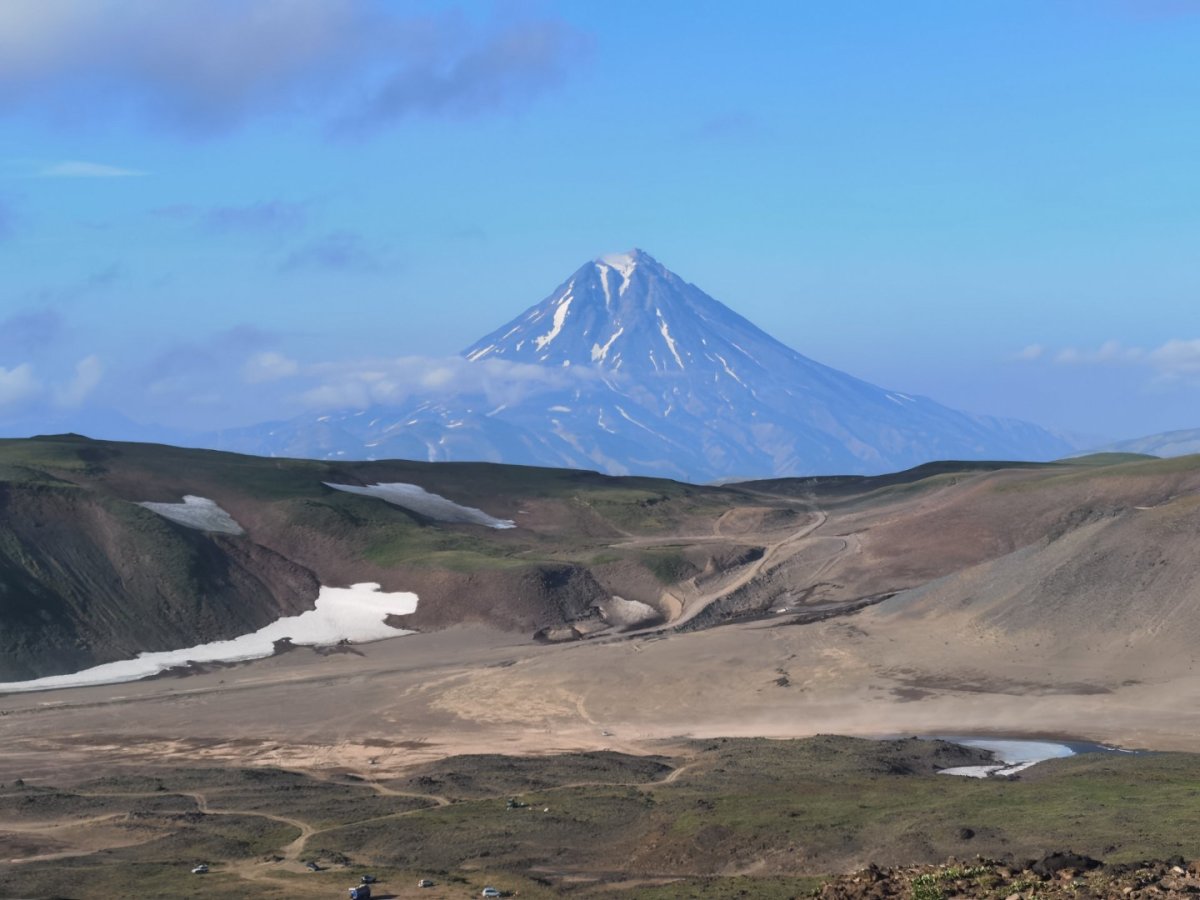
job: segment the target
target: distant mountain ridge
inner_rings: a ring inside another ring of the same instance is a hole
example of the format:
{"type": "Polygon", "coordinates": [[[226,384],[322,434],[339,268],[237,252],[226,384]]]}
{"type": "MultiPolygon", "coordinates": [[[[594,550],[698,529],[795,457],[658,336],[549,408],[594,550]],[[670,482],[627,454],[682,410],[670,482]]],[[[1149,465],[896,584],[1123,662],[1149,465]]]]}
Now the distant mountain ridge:
{"type": "Polygon", "coordinates": [[[1098,452],[1125,452],[1146,454],[1163,457],[1174,457],[1200,453],[1200,428],[1178,430],[1149,435],[1134,439],[1112,443],[1100,448],[1098,452]]]}
{"type": "Polygon", "coordinates": [[[955,411],[926,398],[880,388],[812,360],[786,346],[638,249],[628,253],[604,256],[584,264],[545,299],[467,348],[462,355],[473,364],[503,361],[557,370],[561,377],[506,403],[496,404],[480,393],[421,398],[403,406],[336,412],[226,434],[220,448],[261,454],[335,458],[411,458],[431,460],[478,460],[597,469],[606,473],[664,475],[691,481],[815,474],[871,474],[902,469],[935,459],[1052,459],[1071,452],[1068,442],[1033,424],[955,411]]]}

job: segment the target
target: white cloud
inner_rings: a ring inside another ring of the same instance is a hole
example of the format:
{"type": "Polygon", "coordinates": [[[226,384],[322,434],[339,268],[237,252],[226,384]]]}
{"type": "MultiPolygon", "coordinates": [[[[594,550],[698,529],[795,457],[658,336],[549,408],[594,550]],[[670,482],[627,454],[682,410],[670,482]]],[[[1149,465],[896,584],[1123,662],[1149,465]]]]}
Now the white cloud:
{"type": "Polygon", "coordinates": [[[1055,357],[1056,362],[1069,365],[1080,364],[1102,365],[1135,363],[1144,357],[1145,350],[1135,347],[1125,347],[1119,341],[1109,340],[1095,349],[1081,349],[1070,347],[1060,350],[1055,357]]]}
{"type": "Polygon", "coordinates": [[[294,376],[300,372],[300,365],[294,360],[274,351],[263,351],[255,354],[249,358],[243,367],[242,373],[245,381],[252,384],[273,381],[294,376]]]}
{"type": "Polygon", "coordinates": [[[532,394],[568,388],[599,379],[599,372],[584,366],[558,368],[493,359],[474,362],[456,356],[443,358],[409,357],[350,363],[320,363],[302,368],[302,373],[314,382],[301,396],[301,402],[312,409],[361,408],[374,404],[395,404],[414,396],[448,396],[460,394],[482,395],[491,404],[514,403],[532,394]]]}
{"type": "Polygon", "coordinates": [[[25,363],[9,369],[0,366],[0,408],[12,406],[32,398],[42,390],[42,386],[35,376],[32,365],[25,363]]]}
{"type": "Polygon", "coordinates": [[[1149,353],[1146,359],[1165,377],[1174,378],[1200,375],[1200,339],[1184,340],[1172,339],[1149,353]]]}
{"type": "Polygon", "coordinates": [[[413,114],[442,115],[471,114],[524,102],[554,87],[578,66],[588,41],[574,28],[557,17],[519,15],[519,4],[501,4],[490,22],[480,24],[458,10],[423,11],[418,4],[371,0],[1,0],[0,5],[0,106],[25,105],[60,121],[100,120],[130,114],[182,131],[205,134],[226,131],[260,116],[281,115],[366,128],[388,123],[413,114]]]}
{"type": "Polygon", "coordinates": [[[1073,366],[1136,367],[1153,371],[1158,378],[1166,380],[1192,379],[1200,376],[1200,339],[1171,339],[1152,349],[1135,346],[1127,346],[1116,340],[1109,340],[1094,348],[1064,347],[1054,352],[1039,344],[1032,344],[1015,354],[1014,358],[1025,361],[1048,359],[1058,365],[1073,366]]]}
{"type": "Polygon", "coordinates": [[[1015,358],[1019,360],[1030,361],[1041,359],[1046,354],[1046,348],[1040,344],[1032,344],[1027,346],[1015,354],[1015,358]]]}
{"type": "Polygon", "coordinates": [[[93,162],[73,160],[67,160],[54,163],[42,167],[37,173],[39,177],[56,178],[112,178],[137,177],[147,174],[142,171],[93,162]]]}
{"type": "Polygon", "coordinates": [[[65,408],[76,408],[82,405],[99,384],[104,374],[104,366],[99,357],[92,355],[80,360],[76,365],[74,378],[67,383],[56,388],[54,395],[55,404],[65,408]]]}

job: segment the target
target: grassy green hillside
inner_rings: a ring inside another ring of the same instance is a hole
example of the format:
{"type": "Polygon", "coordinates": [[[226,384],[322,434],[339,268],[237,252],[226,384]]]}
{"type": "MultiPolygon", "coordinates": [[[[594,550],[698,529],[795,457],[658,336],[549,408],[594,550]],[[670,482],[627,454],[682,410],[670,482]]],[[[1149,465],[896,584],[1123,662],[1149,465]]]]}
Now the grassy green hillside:
{"type": "MultiPolygon", "coordinates": [[[[432,464],[416,462],[336,463],[259,458],[157,445],[101,442],[67,435],[0,442],[0,682],[57,673],[155,650],[187,646],[254,630],[280,616],[310,609],[320,586],[377,580],[387,590],[416,590],[422,601],[409,626],[424,629],[475,620],[530,634],[590,616],[592,604],[609,593],[586,564],[617,537],[668,532],[733,503],[738,493],[656,479],[608,478],[595,473],[484,464],[432,464]],[[440,522],[383,501],[329,489],[324,483],[406,482],[520,524],[511,531],[440,522]],[[179,503],[185,494],[211,498],[246,529],[243,537],[208,533],[177,524],[138,505],[142,501],[179,503]]],[[[647,584],[656,579],[637,552],[607,551],[608,568],[644,570],[647,584]]]]}
{"type": "MultiPolygon", "coordinates": [[[[788,479],[714,487],[647,478],[611,478],[592,472],[475,463],[335,462],[265,458],[148,444],[111,443],[66,435],[0,442],[0,681],[71,671],[93,664],[235,636],[312,606],[320,587],[377,581],[385,591],[414,591],[422,599],[404,626],[421,630],[474,622],[525,635],[568,639],[622,627],[604,605],[617,595],[665,623],[687,618],[695,628],[803,604],[848,603],[914,588],[1030,547],[1040,551],[1047,571],[1095,570],[1077,546],[1058,539],[1101,521],[1111,526],[1114,555],[1143,546],[1180,549],[1176,573],[1191,572],[1185,551],[1194,537],[1189,503],[1200,485],[1200,456],[1161,460],[1117,453],[1049,464],[939,462],[879,478],[788,479]],[[442,521],[381,500],[326,486],[408,483],[518,525],[506,530],[442,521]],[[188,528],[140,506],[140,502],[179,503],[186,494],[210,499],[230,515],[246,533],[220,534],[188,528]]],[[[1144,589],[1128,581],[1145,568],[1139,561],[1127,579],[1110,565],[1101,586],[1115,597],[1144,589]]],[[[1179,605],[1181,574],[1153,598],[1165,611],[1179,605]]]]}
{"type": "MultiPolygon", "coordinates": [[[[948,858],[1009,857],[1018,873],[1024,861],[1066,848],[1114,864],[1179,855],[1196,859],[1200,811],[1194,802],[1200,759],[1192,755],[1084,755],[1040,764],[1017,778],[978,780],[935,774],[939,768],[982,760],[981,751],[926,740],[872,741],[825,736],[797,741],[721,739],[697,743],[689,754],[673,758],[591,753],[517,759],[496,755],[453,757],[421,767],[404,780],[376,786],[350,776],[321,779],[274,769],[145,769],[67,786],[0,785],[0,813],[17,835],[49,851],[54,837],[37,823],[83,821],[101,838],[123,822],[138,823],[127,844],[108,851],[9,867],[0,872],[0,896],[70,896],[85,899],[143,894],[225,898],[251,889],[256,897],[331,897],[366,871],[383,879],[382,890],[403,895],[421,877],[433,877],[449,896],[477,895],[486,883],[528,896],[785,897],[808,893],[828,875],[866,866],[942,862],[948,858]],[[212,865],[211,878],[192,878],[186,871],[199,859],[212,865]],[[300,860],[318,859],[324,872],[304,873],[300,860]]],[[[939,873],[947,883],[964,873],[939,873]]]]}

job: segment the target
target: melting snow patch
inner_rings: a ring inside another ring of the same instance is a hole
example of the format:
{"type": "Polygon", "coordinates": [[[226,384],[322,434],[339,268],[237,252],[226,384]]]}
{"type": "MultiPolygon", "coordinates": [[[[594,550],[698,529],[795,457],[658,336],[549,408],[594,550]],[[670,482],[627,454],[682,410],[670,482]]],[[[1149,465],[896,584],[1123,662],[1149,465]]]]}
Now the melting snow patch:
{"type": "Polygon", "coordinates": [[[611,307],[611,295],[608,280],[609,267],[603,265],[598,266],[603,291],[605,296],[605,308],[608,309],[611,307]]]}
{"type": "Polygon", "coordinates": [[[745,384],[730,367],[724,357],[719,354],[715,354],[727,374],[731,377],[739,384],[745,387],[745,384]]]}
{"type": "Polygon", "coordinates": [[[978,778],[985,778],[992,775],[1008,775],[1017,773],[1047,759],[1067,757],[1074,755],[1074,751],[1064,744],[1036,741],[972,739],[954,739],[954,743],[991,751],[1000,762],[992,765],[954,767],[940,770],[939,774],[955,775],[978,778]]]}
{"type": "Polygon", "coordinates": [[[651,606],[639,601],[627,600],[619,596],[613,595],[609,599],[600,601],[597,604],[605,620],[614,625],[621,627],[631,627],[640,625],[659,619],[659,613],[651,606]]]}
{"type": "Polygon", "coordinates": [[[141,653],[137,658],[100,665],[74,674],[51,676],[23,682],[0,683],[0,693],[22,692],[129,682],[149,677],[171,669],[195,664],[239,662],[272,656],[277,641],[289,640],[293,645],[314,646],[335,644],[342,641],[363,642],[379,640],[414,633],[386,624],[389,615],[406,615],[415,612],[418,602],[417,594],[405,592],[382,593],[377,583],[360,583],[347,588],[321,587],[314,610],[280,619],[250,634],[179,650],[141,653]]]}
{"type": "Polygon", "coordinates": [[[603,346],[599,345],[598,343],[594,343],[591,350],[591,360],[594,362],[601,361],[605,359],[609,350],[615,341],[620,337],[624,330],[623,325],[613,334],[603,346]]]}
{"type": "Polygon", "coordinates": [[[669,331],[668,324],[662,315],[661,310],[656,309],[660,332],[680,369],[685,369],[684,364],[677,350],[675,341],[669,331]]]}
{"type": "Polygon", "coordinates": [[[475,361],[482,357],[495,348],[495,345],[490,345],[473,352],[466,357],[468,361],[475,361]]]}
{"type": "Polygon", "coordinates": [[[478,509],[460,505],[439,495],[427,492],[418,485],[402,483],[389,483],[360,486],[339,484],[324,482],[327,487],[337,490],[377,498],[440,522],[473,524],[498,529],[516,528],[516,524],[511,520],[495,518],[478,509]]]}
{"type": "MultiPolygon", "coordinates": [[[[631,252],[619,254],[609,254],[601,257],[595,262],[602,267],[600,271],[605,272],[604,266],[609,266],[617,270],[622,276],[622,283],[618,290],[618,295],[622,297],[628,287],[633,272],[637,264],[636,256],[631,252]]],[[[607,279],[604,278],[606,297],[608,292],[607,279]]]]}
{"type": "Polygon", "coordinates": [[[137,504],[181,525],[202,531],[236,535],[244,534],[244,529],[224,510],[213,501],[199,496],[185,495],[182,503],[173,504],[169,503],[145,502],[137,504]]]}
{"type": "Polygon", "coordinates": [[[553,341],[561,332],[574,295],[568,292],[558,303],[553,316],[553,324],[551,330],[545,335],[535,338],[535,343],[538,350],[542,349],[553,341]]]}

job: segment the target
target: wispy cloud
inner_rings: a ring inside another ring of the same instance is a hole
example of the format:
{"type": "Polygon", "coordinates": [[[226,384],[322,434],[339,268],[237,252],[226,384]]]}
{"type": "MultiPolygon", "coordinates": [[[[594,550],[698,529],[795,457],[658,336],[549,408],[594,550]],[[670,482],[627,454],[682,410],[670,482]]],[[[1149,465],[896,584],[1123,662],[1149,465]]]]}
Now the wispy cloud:
{"type": "Polygon", "coordinates": [[[199,339],[177,342],[166,347],[137,372],[137,381],[159,393],[169,393],[173,383],[190,379],[195,376],[201,379],[210,379],[215,373],[233,371],[250,355],[264,351],[277,341],[277,335],[251,325],[241,325],[218,331],[199,339]]]}
{"type": "Polygon", "coordinates": [[[11,368],[0,367],[0,409],[15,406],[31,399],[41,391],[42,386],[35,376],[32,364],[24,363],[11,368]]]}
{"type": "Polygon", "coordinates": [[[1200,376],[1200,339],[1184,340],[1174,339],[1147,353],[1147,360],[1163,374],[1177,378],[1200,376]]]}
{"type": "Polygon", "coordinates": [[[180,204],[158,208],[153,211],[155,215],[193,224],[208,232],[220,234],[255,232],[269,232],[280,233],[297,231],[307,223],[308,212],[306,204],[274,199],[241,205],[223,205],[211,207],[200,207],[188,204],[180,204]]]}
{"type": "Polygon", "coordinates": [[[313,240],[289,253],[280,264],[280,271],[319,270],[377,272],[389,267],[388,255],[370,245],[361,234],[346,229],[329,233],[313,240]]]}
{"type": "Polygon", "coordinates": [[[465,116],[518,105],[563,82],[572,66],[578,65],[590,46],[588,40],[564,22],[553,20],[516,22],[478,35],[471,34],[462,18],[454,17],[429,29],[427,48],[402,60],[365,100],[335,122],[337,129],[354,132],[374,129],[414,114],[465,116]]]}
{"type": "Polygon", "coordinates": [[[39,352],[53,344],[64,333],[65,324],[59,312],[50,308],[42,308],[17,312],[0,321],[0,353],[14,353],[39,352]]]}
{"type": "Polygon", "coordinates": [[[600,379],[599,372],[586,366],[551,367],[494,359],[471,362],[462,357],[429,357],[411,356],[380,360],[318,363],[299,367],[296,377],[301,384],[299,398],[303,405],[313,409],[364,408],[373,404],[397,404],[413,397],[443,397],[467,394],[481,396],[491,405],[512,404],[534,394],[568,389],[600,379]]]}
{"type": "Polygon", "coordinates": [[[1031,344],[1014,354],[1015,359],[1026,361],[1032,361],[1040,359],[1046,354],[1046,348],[1040,344],[1031,344]]]}
{"type": "Polygon", "coordinates": [[[1138,347],[1127,347],[1115,340],[1110,340],[1095,348],[1081,348],[1069,347],[1059,350],[1053,358],[1056,363],[1071,365],[1119,365],[1139,362],[1145,357],[1146,351],[1138,347]]]}
{"type": "Polygon", "coordinates": [[[0,410],[10,411],[17,407],[52,404],[60,408],[78,408],[99,384],[104,374],[104,367],[99,358],[93,355],[80,360],[75,366],[73,373],[62,382],[48,384],[38,376],[32,363],[24,362],[9,368],[0,366],[0,410]]]}
{"type": "Polygon", "coordinates": [[[1152,371],[1158,378],[1166,380],[1189,380],[1200,377],[1200,339],[1171,339],[1158,346],[1150,348],[1128,345],[1116,340],[1109,340],[1096,347],[1065,347],[1052,351],[1038,344],[1034,344],[1015,354],[1014,358],[1028,362],[1047,360],[1056,365],[1071,366],[1138,367],[1152,371]]]}
{"type": "Polygon", "coordinates": [[[298,362],[276,351],[263,351],[253,355],[247,360],[242,369],[243,380],[250,384],[255,384],[289,378],[300,373],[300,366],[298,362]]]}
{"type": "Polygon", "coordinates": [[[80,407],[101,382],[104,374],[104,366],[99,357],[92,355],[79,361],[75,367],[74,378],[54,390],[54,402],[59,407],[73,409],[80,407]]]}
{"type": "Polygon", "coordinates": [[[31,299],[43,305],[50,305],[73,301],[90,294],[103,291],[119,283],[126,275],[124,267],[119,263],[114,262],[75,281],[57,285],[49,285],[31,292],[31,299]]]}
{"type": "Polygon", "coordinates": [[[499,5],[491,23],[481,24],[458,11],[424,13],[386,0],[193,0],[80,0],[73,2],[6,0],[0,4],[0,106],[26,105],[64,122],[133,114],[159,126],[193,134],[218,134],[262,116],[297,116],[359,129],[379,127],[412,114],[469,115],[517,106],[558,85],[580,63],[589,38],[559,18],[516,15],[517,5],[499,5]]]}
{"type": "Polygon", "coordinates": [[[148,174],[143,171],[87,161],[69,160],[47,164],[37,170],[37,176],[47,178],[119,178],[138,177],[148,174]]]}

